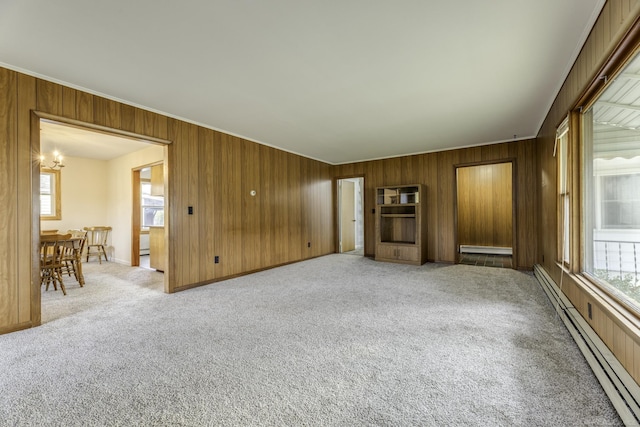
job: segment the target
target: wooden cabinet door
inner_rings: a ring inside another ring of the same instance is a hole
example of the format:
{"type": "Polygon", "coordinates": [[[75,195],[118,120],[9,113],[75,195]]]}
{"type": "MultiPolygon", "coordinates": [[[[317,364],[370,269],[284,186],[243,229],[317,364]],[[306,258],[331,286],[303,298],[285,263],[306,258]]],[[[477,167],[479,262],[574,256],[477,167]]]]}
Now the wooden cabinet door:
{"type": "Polygon", "coordinates": [[[419,261],[419,256],[418,247],[400,246],[396,247],[397,253],[397,259],[407,261],[412,261],[416,262],[419,261]]]}
{"type": "Polygon", "coordinates": [[[397,257],[396,246],[388,245],[378,245],[376,249],[376,258],[385,259],[396,259],[397,257]]]}

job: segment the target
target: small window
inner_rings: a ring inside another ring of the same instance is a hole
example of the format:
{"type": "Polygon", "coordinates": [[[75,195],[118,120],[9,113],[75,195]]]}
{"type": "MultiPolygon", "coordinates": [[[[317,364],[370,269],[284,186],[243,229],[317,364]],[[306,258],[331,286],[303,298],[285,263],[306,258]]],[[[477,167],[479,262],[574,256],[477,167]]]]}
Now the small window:
{"type": "Polygon", "coordinates": [[[557,130],[556,139],[556,151],[558,178],[558,214],[557,218],[558,224],[558,244],[557,259],[569,267],[570,253],[570,185],[569,140],[569,134],[568,119],[566,119],[557,130]]]}
{"type": "Polygon", "coordinates": [[[56,170],[43,168],[40,173],[40,216],[41,220],[61,220],[61,198],[60,171],[56,170]]]}
{"type": "Polygon", "coordinates": [[[151,195],[152,186],[150,181],[141,181],[141,223],[142,229],[148,230],[150,226],[164,226],[164,196],[155,196],[151,195]]]}

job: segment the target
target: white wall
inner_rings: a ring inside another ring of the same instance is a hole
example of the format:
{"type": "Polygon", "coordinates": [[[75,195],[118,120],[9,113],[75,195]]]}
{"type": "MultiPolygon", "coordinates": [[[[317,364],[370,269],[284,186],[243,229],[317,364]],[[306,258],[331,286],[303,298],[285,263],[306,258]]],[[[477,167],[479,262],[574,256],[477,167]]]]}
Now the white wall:
{"type": "Polygon", "coordinates": [[[160,145],[154,145],[150,144],[148,148],[111,160],[107,162],[107,186],[106,191],[108,203],[106,221],[113,229],[111,239],[111,255],[114,261],[129,265],[131,264],[131,238],[132,196],[132,169],[164,160],[164,147],[160,145]]]}
{"type": "Polygon", "coordinates": [[[41,220],[41,230],[47,230],[56,229],[63,233],[70,229],[80,229],[87,226],[107,225],[107,208],[108,202],[106,197],[107,191],[107,161],[69,157],[65,157],[65,167],[61,169],[61,220],[41,220]]]}

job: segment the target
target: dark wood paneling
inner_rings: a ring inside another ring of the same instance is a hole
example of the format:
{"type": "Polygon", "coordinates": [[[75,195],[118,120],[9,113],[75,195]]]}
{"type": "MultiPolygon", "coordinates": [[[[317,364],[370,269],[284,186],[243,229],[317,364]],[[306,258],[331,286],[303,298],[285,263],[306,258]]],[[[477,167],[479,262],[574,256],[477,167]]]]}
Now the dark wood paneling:
{"type": "Polygon", "coordinates": [[[7,244],[0,245],[0,254],[4,263],[0,272],[0,332],[18,330],[40,321],[40,296],[37,248],[39,222],[36,202],[38,171],[35,156],[39,150],[39,134],[38,119],[30,120],[32,109],[49,117],[75,121],[76,125],[98,126],[134,134],[138,137],[173,141],[166,150],[167,189],[165,222],[168,234],[168,267],[165,272],[165,291],[170,292],[228,277],[333,252],[333,230],[332,167],[325,164],[120,103],[0,68],[0,115],[1,131],[0,182],[6,202],[2,204],[3,226],[0,235],[7,244]],[[193,206],[194,214],[188,215],[187,206],[193,206]],[[220,257],[220,264],[214,264],[215,255],[220,257]],[[254,198],[249,192],[254,189],[258,192],[254,198]],[[307,241],[313,242],[312,248],[307,248],[307,241]]]}
{"type": "MultiPolygon", "coordinates": [[[[533,152],[526,151],[536,158],[535,171],[536,180],[522,185],[537,189],[538,211],[538,256],[535,260],[543,266],[556,283],[560,283],[562,271],[556,263],[557,247],[557,182],[556,159],[553,155],[556,129],[570,111],[588,102],[605,86],[601,75],[611,77],[637,47],[640,27],[634,24],[640,13],[640,2],[625,0],[608,0],[546,117],[538,134],[533,152]]],[[[579,277],[565,274],[563,278],[563,291],[578,310],[636,381],[640,383],[640,331],[626,320],[622,319],[615,309],[603,302],[602,298],[596,298],[579,277]],[[587,318],[587,304],[593,307],[592,319],[587,318]]],[[[574,254],[571,269],[580,273],[580,254],[574,254]]],[[[571,125],[573,131],[577,131],[579,124],[572,120],[571,125]]],[[[571,216],[575,225],[580,222],[580,217],[571,216]]],[[[581,204],[574,198],[574,212],[581,204]]],[[[574,164],[577,171],[580,159],[576,158],[574,164]]],[[[579,192],[575,186],[572,193],[578,197],[579,192]]],[[[573,248],[579,247],[573,239],[573,248]]]]}
{"type": "Polygon", "coordinates": [[[517,267],[528,269],[532,268],[537,255],[535,206],[536,194],[535,185],[536,175],[535,140],[522,141],[389,159],[334,166],[334,176],[366,175],[365,186],[365,253],[370,256],[375,253],[375,241],[374,216],[371,212],[375,208],[374,191],[375,187],[411,183],[421,183],[426,185],[427,211],[427,257],[430,261],[455,262],[456,258],[455,233],[455,166],[475,162],[498,162],[515,159],[515,170],[523,170],[518,176],[516,190],[525,196],[518,199],[516,214],[518,226],[517,267]]]}
{"type": "Polygon", "coordinates": [[[19,274],[16,254],[18,250],[17,234],[19,212],[16,203],[18,186],[17,177],[18,172],[17,165],[17,141],[18,131],[16,122],[18,103],[17,73],[0,68],[0,118],[0,189],[0,206],[2,210],[2,219],[0,223],[0,275],[0,327],[5,327],[20,324],[19,312],[22,307],[19,300],[20,290],[18,283],[19,274]]]}

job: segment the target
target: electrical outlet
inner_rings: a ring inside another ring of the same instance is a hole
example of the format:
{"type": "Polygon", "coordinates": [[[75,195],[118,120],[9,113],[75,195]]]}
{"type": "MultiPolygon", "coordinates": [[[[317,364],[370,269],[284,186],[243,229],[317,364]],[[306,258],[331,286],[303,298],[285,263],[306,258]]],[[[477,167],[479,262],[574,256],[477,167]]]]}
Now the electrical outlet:
{"type": "Polygon", "coordinates": [[[188,208],[188,213],[189,215],[193,215],[193,208],[194,207],[190,206],[188,208]]]}
{"type": "Polygon", "coordinates": [[[215,256],[214,259],[214,263],[218,264],[219,262],[219,256],[215,256]]]}
{"type": "Polygon", "coordinates": [[[587,305],[588,313],[588,317],[591,321],[592,319],[592,307],[591,303],[589,303],[587,305]]]}
{"type": "Polygon", "coordinates": [[[311,246],[311,242],[308,242],[307,247],[310,248],[311,246]]]}

